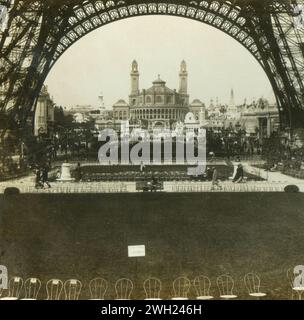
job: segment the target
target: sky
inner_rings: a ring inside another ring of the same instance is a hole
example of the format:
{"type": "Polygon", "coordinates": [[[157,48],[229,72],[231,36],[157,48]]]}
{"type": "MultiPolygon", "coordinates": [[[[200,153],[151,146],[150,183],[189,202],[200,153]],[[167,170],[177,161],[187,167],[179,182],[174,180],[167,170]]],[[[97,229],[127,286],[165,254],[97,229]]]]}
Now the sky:
{"type": "Polygon", "coordinates": [[[67,108],[77,105],[91,105],[96,107],[100,105],[98,97],[101,93],[104,97],[105,106],[109,108],[120,99],[128,100],[130,92],[130,78],[131,64],[134,59],[138,61],[140,76],[140,89],[148,89],[159,74],[169,88],[178,90],[179,80],[178,76],[180,64],[183,59],[187,62],[188,72],[188,88],[191,100],[198,98],[208,106],[211,99],[218,97],[220,103],[228,103],[230,99],[230,92],[233,87],[235,98],[235,102],[239,104],[243,102],[245,98],[250,101],[255,98],[264,97],[274,102],[273,90],[265,73],[253,56],[240,44],[235,40],[221,31],[200,22],[179,17],[159,16],[147,16],[143,17],[134,17],[114,22],[98,29],[81,38],[62,55],[51,70],[46,81],[48,89],[56,104],[67,108]]]}

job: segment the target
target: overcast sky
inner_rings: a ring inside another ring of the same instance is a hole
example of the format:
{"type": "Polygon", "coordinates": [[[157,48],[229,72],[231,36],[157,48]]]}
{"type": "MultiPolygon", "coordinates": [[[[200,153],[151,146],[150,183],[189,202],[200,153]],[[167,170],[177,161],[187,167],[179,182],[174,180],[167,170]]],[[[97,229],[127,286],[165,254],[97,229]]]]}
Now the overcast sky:
{"type": "Polygon", "coordinates": [[[178,76],[180,63],[184,58],[188,64],[189,80],[189,92],[191,100],[198,98],[209,105],[210,99],[218,97],[220,102],[229,103],[230,89],[234,89],[236,103],[242,103],[246,97],[250,101],[254,98],[263,97],[274,100],[272,91],[269,81],[261,67],[251,54],[236,41],[224,33],[202,23],[183,18],[163,16],[149,16],[147,17],[135,17],[112,23],[92,32],[81,39],[65,52],[52,69],[46,81],[50,93],[57,104],[66,107],[77,105],[88,105],[99,106],[98,96],[101,92],[104,97],[106,107],[110,107],[118,100],[122,98],[128,101],[128,96],[130,92],[130,73],[132,60],[136,59],[139,63],[140,79],[140,89],[149,88],[160,73],[162,80],[167,81],[167,86],[172,89],[178,89],[178,76]]]}

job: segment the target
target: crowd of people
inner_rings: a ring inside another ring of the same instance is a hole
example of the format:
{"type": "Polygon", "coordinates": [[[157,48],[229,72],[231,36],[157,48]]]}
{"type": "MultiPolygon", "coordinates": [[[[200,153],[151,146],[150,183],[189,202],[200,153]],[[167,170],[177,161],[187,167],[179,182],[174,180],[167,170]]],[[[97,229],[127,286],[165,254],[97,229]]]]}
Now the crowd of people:
{"type": "Polygon", "coordinates": [[[252,136],[247,134],[245,130],[241,129],[236,130],[234,127],[228,127],[230,128],[216,130],[208,129],[207,134],[207,150],[213,152],[222,157],[229,158],[239,155],[245,156],[260,155],[262,151],[262,146],[259,140],[257,134],[252,136]]]}

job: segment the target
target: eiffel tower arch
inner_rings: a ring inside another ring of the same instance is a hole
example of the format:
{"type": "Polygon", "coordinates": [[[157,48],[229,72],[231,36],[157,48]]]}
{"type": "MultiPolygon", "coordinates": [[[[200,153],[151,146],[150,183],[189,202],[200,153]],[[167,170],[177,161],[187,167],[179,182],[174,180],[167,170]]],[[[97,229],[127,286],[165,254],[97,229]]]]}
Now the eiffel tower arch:
{"type": "Polygon", "coordinates": [[[165,1],[127,0],[45,0],[41,1],[27,0],[0,0],[0,4],[8,9],[7,25],[0,32],[0,110],[21,127],[33,116],[36,100],[47,76],[52,67],[64,52],[77,41],[92,31],[105,25],[116,21],[137,16],[154,15],[163,15],[174,16],[196,20],[214,27],[232,37],[247,49],[255,58],[265,71],[273,88],[280,114],[282,127],[288,127],[293,128],[304,127],[304,86],[303,82],[304,68],[304,26],[298,18],[301,13],[299,9],[304,0],[293,1],[281,0],[274,1],[266,0],[233,0],[229,1],[217,0],[169,0],[165,1]]]}

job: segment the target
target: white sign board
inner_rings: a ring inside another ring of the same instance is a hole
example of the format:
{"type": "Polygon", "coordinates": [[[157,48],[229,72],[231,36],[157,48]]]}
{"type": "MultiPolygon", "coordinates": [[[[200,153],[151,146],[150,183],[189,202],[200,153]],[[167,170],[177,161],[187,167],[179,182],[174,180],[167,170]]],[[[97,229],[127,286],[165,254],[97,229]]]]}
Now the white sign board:
{"type": "Polygon", "coordinates": [[[128,257],[145,257],[145,245],[138,245],[136,246],[128,246],[128,257]]]}

